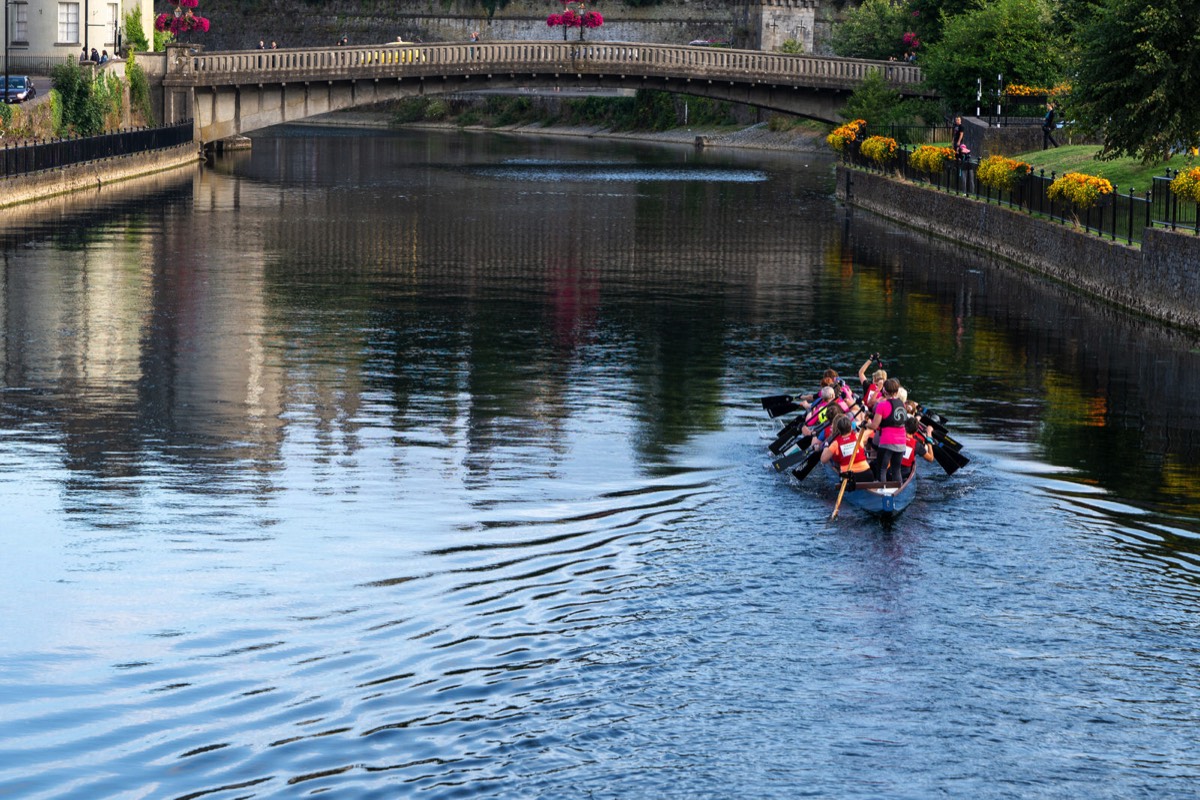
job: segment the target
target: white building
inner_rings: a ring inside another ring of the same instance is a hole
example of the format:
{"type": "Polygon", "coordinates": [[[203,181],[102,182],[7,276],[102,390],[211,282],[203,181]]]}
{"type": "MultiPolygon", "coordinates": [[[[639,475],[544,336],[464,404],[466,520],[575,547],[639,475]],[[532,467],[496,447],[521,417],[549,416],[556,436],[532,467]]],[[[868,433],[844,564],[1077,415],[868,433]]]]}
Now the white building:
{"type": "Polygon", "coordinates": [[[8,62],[5,67],[9,72],[45,75],[53,65],[70,60],[78,61],[83,50],[107,51],[111,57],[118,53],[118,44],[124,40],[123,17],[130,9],[138,9],[144,32],[148,39],[153,33],[154,8],[151,0],[0,0],[5,6],[5,52],[8,62]]]}

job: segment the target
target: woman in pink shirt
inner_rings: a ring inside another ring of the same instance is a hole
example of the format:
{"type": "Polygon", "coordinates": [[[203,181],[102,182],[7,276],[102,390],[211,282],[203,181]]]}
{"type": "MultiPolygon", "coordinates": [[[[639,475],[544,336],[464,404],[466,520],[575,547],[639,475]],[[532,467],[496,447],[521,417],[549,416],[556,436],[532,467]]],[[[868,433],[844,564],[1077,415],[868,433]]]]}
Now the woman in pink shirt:
{"type": "Polygon", "coordinates": [[[893,378],[889,378],[882,384],[882,397],[875,405],[873,419],[865,427],[877,431],[876,446],[878,453],[875,464],[875,473],[877,480],[900,482],[901,477],[901,466],[906,447],[906,435],[905,426],[907,415],[903,404],[895,397],[900,388],[899,382],[893,378]]]}

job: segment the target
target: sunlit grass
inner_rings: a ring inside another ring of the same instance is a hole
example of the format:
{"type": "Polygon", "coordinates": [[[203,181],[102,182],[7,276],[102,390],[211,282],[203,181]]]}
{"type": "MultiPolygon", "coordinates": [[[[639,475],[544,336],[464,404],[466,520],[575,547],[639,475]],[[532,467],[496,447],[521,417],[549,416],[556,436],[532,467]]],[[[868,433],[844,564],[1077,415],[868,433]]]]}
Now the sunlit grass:
{"type": "Polygon", "coordinates": [[[1168,167],[1174,170],[1196,165],[1197,159],[1179,155],[1167,161],[1146,165],[1134,158],[1122,158],[1111,160],[1099,160],[1095,157],[1100,149],[1094,145],[1064,145],[1057,148],[1031,151],[1012,156],[1033,165],[1035,172],[1042,170],[1048,175],[1053,171],[1059,176],[1067,172],[1078,172],[1105,178],[1114,183],[1123,194],[1132,186],[1135,191],[1141,192],[1150,188],[1152,177],[1162,176],[1168,167]]]}

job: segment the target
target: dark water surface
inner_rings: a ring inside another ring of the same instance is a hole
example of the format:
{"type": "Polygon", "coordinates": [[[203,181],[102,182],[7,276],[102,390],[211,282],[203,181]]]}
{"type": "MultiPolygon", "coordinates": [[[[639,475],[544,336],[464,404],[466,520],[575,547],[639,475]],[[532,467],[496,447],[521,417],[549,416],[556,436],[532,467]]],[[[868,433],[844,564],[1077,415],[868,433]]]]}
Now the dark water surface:
{"type": "Polygon", "coordinates": [[[0,798],[504,797],[688,798],[1191,797],[1200,785],[1200,420],[1200,357],[1195,339],[1159,330],[972,254],[835,206],[823,156],[713,152],[597,141],[281,129],[238,156],[115,189],[1,213],[0,492],[4,553],[0,596],[0,798]],[[831,523],[832,492],[814,476],[798,486],[768,470],[756,396],[810,386],[829,364],[849,374],[875,349],[919,400],[944,412],[973,462],[953,476],[927,469],[917,502],[890,527],[851,511],[831,523]]]}

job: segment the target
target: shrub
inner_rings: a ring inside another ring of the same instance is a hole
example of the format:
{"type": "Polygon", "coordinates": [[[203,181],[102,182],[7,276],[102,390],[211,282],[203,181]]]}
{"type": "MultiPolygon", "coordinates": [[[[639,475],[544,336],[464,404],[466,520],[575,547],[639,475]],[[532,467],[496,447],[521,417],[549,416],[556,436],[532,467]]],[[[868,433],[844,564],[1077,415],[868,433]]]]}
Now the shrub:
{"type": "Polygon", "coordinates": [[[826,137],[826,141],[832,149],[838,152],[843,152],[846,144],[857,140],[859,133],[862,132],[866,125],[866,121],[862,119],[857,119],[836,128],[826,137]]]}
{"type": "Polygon", "coordinates": [[[11,128],[14,114],[13,108],[9,105],[4,103],[0,103],[0,130],[6,131],[11,128]]]}
{"type": "Polygon", "coordinates": [[[895,139],[876,135],[866,138],[860,146],[860,153],[881,166],[894,159],[898,145],[895,139]]]}
{"type": "Polygon", "coordinates": [[[1180,170],[1170,184],[1171,191],[1181,200],[1190,200],[1200,203],[1200,167],[1194,167],[1187,170],[1180,170]]]}
{"type": "Polygon", "coordinates": [[[1067,173],[1054,181],[1047,191],[1047,196],[1054,201],[1064,201],[1068,202],[1078,209],[1082,210],[1092,208],[1102,197],[1113,194],[1113,185],[1106,179],[1081,173],[1067,173]]]}
{"type": "Polygon", "coordinates": [[[426,112],[428,101],[425,97],[409,97],[401,100],[396,104],[392,119],[395,124],[403,124],[421,121],[426,118],[426,112]]]}
{"type": "Polygon", "coordinates": [[[125,73],[129,86],[131,107],[134,112],[140,116],[143,124],[150,126],[155,124],[151,101],[149,82],[144,69],[136,63],[131,52],[125,66],[125,73]]]}
{"type": "Polygon", "coordinates": [[[449,107],[445,101],[440,99],[430,99],[427,103],[424,109],[424,119],[431,121],[437,121],[445,119],[449,114],[449,107]]]}
{"type": "Polygon", "coordinates": [[[956,156],[952,148],[946,147],[939,147],[931,145],[921,145],[909,155],[909,164],[916,170],[932,175],[936,175],[941,173],[946,162],[956,156]]]}
{"type": "Polygon", "coordinates": [[[996,155],[988,157],[980,162],[977,171],[977,178],[983,184],[996,190],[1013,191],[1017,186],[1032,170],[1032,166],[1028,163],[1001,156],[996,155]]]}

